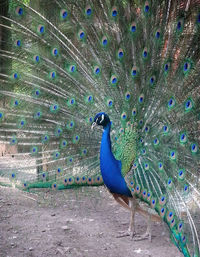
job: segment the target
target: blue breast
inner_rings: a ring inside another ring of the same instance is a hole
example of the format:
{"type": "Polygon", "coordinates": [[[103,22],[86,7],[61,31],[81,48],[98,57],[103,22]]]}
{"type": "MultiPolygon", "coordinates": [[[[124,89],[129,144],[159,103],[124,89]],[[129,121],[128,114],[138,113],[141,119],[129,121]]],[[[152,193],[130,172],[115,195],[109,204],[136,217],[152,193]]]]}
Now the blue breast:
{"type": "Polygon", "coordinates": [[[104,131],[102,135],[101,147],[100,154],[100,165],[102,177],[105,184],[112,193],[117,193],[123,195],[129,196],[130,197],[132,196],[130,191],[127,186],[125,181],[121,173],[121,161],[116,160],[112,152],[111,146],[110,133],[110,122],[104,129],[104,131]]]}

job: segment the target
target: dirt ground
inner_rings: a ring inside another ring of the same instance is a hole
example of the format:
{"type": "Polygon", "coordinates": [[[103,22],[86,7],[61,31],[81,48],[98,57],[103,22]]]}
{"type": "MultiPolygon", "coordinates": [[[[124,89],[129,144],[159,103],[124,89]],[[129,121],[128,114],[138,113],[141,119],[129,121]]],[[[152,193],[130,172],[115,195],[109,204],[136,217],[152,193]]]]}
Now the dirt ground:
{"type": "MultiPolygon", "coordinates": [[[[117,238],[119,231],[127,230],[129,222],[129,213],[117,204],[103,187],[99,188],[84,188],[77,190],[53,191],[35,191],[30,194],[18,190],[13,188],[0,187],[0,257],[51,257],[55,256],[92,257],[158,257],[182,257],[182,255],[174,245],[170,241],[168,237],[168,231],[164,224],[153,223],[152,228],[152,243],[147,240],[141,241],[134,241],[129,237],[117,238]]],[[[142,217],[136,216],[136,232],[140,234],[144,233],[146,228],[146,223],[142,217]]]]}

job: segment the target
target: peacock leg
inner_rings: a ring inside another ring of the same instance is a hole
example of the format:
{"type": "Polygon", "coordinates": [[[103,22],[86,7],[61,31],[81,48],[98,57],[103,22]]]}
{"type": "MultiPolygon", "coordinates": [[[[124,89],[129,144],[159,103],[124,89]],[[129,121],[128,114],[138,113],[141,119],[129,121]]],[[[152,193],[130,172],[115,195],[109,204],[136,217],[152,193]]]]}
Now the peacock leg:
{"type": "Polygon", "coordinates": [[[129,236],[133,237],[135,234],[135,215],[136,207],[137,203],[134,198],[129,198],[129,202],[130,206],[129,209],[131,211],[130,222],[128,230],[124,232],[120,232],[120,233],[117,237],[117,238],[126,237],[124,236],[129,236]]]}
{"type": "Polygon", "coordinates": [[[150,243],[152,238],[151,231],[151,215],[150,213],[147,219],[147,229],[145,233],[141,235],[138,235],[134,237],[134,240],[137,241],[148,239],[149,239],[150,243]]]}
{"type": "Polygon", "coordinates": [[[134,197],[133,198],[132,197],[130,201],[131,209],[131,217],[130,221],[129,230],[131,234],[130,234],[132,238],[134,237],[136,233],[135,230],[135,216],[137,203],[134,197]]]}

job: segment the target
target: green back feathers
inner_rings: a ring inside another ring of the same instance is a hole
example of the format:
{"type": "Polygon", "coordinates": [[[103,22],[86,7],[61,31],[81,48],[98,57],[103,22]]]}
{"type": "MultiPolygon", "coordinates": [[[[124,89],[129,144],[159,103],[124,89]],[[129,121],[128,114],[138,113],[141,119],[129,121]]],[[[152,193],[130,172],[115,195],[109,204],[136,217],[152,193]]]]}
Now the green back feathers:
{"type": "Polygon", "coordinates": [[[128,123],[127,124],[125,128],[126,129],[121,128],[114,140],[113,152],[116,159],[121,161],[122,165],[122,175],[125,176],[130,170],[136,158],[137,154],[137,145],[138,137],[137,130],[134,124],[128,123]]]}

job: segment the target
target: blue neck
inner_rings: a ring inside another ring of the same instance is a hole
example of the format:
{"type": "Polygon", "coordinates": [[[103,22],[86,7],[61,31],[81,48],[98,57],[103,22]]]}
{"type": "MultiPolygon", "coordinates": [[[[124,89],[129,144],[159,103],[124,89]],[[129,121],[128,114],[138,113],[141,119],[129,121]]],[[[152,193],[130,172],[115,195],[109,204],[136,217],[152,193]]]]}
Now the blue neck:
{"type": "Polygon", "coordinates": [[[100,160],[102,159],[106,160],[109,159],[113,161],[116,161],[112,152],[111,146],[110,131],[111,127],[111,123],[109,122],[105,128],[104,126],[104,131],[103,131],[101,143],[100,156],[100,160]]]}
{"type": "Polygon", "coordinates": [[[102,136],[100,154],[100,165],[102,177],[105,184],[111,192],[129,196],[131,198],[131,194],[121,173],[121,161],[116,160],[112,152],[110,136],[111,123],[109,122],[104,128],[104,130],[102,136]]]}

